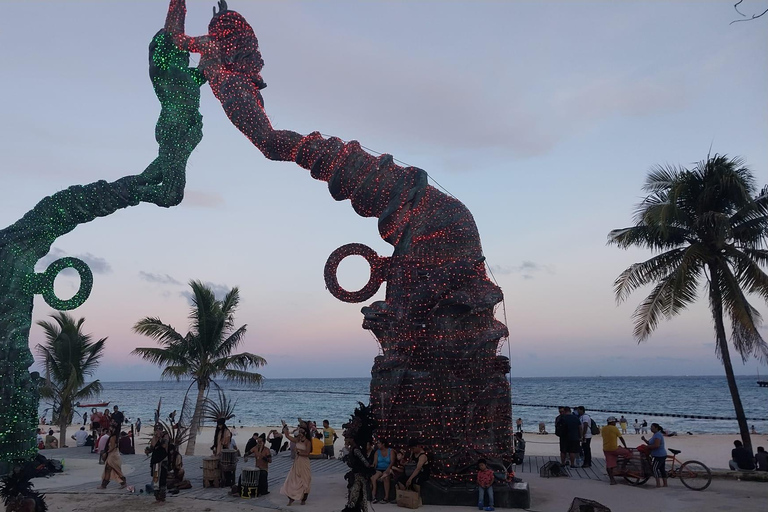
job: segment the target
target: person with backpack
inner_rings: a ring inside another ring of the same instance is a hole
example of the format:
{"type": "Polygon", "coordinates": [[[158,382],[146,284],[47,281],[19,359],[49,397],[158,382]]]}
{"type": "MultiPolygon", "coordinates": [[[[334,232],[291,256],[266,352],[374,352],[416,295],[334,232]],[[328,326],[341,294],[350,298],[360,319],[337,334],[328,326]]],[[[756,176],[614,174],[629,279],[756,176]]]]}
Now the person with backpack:
{"type": "Polygon", "coordinates": [[[591,467],[592,462],[591,443],[593,434],[592,429],[592,424],[593,422],[590,416],[586,414],[584,406],[578,406],[577,410],[580,421],[581,447],[583,451],[583,461],[582,468],[587,468],[591,467]]]}

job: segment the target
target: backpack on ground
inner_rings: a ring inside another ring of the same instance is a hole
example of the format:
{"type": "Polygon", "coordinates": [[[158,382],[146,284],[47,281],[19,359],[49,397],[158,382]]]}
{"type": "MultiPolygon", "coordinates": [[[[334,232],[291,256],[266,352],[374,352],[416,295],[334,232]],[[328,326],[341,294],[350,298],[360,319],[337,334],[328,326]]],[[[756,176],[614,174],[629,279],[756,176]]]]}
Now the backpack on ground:
{"type": "Polygon", "coordinates": [[[570,476],[568,471],[560,462],[554,461],[548,461],[541,467],[540,472],[540,477],[545,478],[565,476],[566,477],[570,476]]]}
{"type": "Polygon", "coordinates": [[[594,420],[590,418],[591,422],[590,423],[590,430],[592,435],[596,435],[600,434],[600,429],[599,427],[594,420]]]}

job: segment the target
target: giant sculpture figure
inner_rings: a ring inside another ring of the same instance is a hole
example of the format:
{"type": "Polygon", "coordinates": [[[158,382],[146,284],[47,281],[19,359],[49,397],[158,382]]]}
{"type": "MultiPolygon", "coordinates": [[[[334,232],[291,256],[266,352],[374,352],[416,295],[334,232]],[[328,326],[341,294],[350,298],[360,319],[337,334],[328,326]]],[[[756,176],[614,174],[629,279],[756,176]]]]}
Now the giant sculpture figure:
{"type": "Polygon", "coordinates": [[[241,15],[227,9],[226,2],[220,1],[204,37],[189,37],[184,34],[185,0],[171,0],[165,28],[181,49],[201,53],[200,68],[233,124],[270,160],[292,161],[309,170],[313,178],[328,182],[331,195],[336,200],[349,199],[358,215],[377,218],[381,237],[395,248],[391,258],[378,257],[369,247],[354,243],[335,250],[326,265],[325,279],[332,294],[345,302],[359,302],[369,299],[386,280],[386,299],[363,308],[363,327],[372,331],[380,342],[384,354],[376,358],[372,371],[371,404],[379,423],[378,435],[400,445],[413,436],[421,437],[434,455],[433,476],[457,482],[471,478],[463,471],[480,456],[509,463],[511,456],[511,407],[508,358],[497,355],[498,341],[508,333],[506,327],[494,318],[494,308],[502,299],[502,291],[487,278],[478,232],[472,216],[463,204],[428,185],[424,170],[395,165],[390,155],[375,157],[363,151],[358,141],[345,143],[337,138],[324,139],[317,131],[305,136],[290,130],[274,130],[266,114],[261,91],[265,86],[260,74],[263,64],[254,32],[241,15]],[[359,292],[347,292],[338,285],[335,271],[342,258],[355,254],[365,257],[371,266],[370,282],[359,292]]]}
{"type": "Polygon", "coordinates": [[[90,292],[92,281],[91,271],[83,261],[73,258],[63,258],[52,263],[43,274],[34,274],[34,267],[38,260],[47,254],[57,238],[73,230],[77,225],[113,213],[117,210],[145,202],[167,207],[178,205],[183,198],[187,158],[202,138],[202,117],[199,113],[200,86],[205,82],[198,70],[188,68],[189,54],[180,51],[161,30],[152,40],[149,54],[150,78],[162,107],[155,134],[159,147],[158,156],[141,174],[123,177],[112,183],[101,181],[83,186],[73,186],[43,199],[19,221],[0,231],[0,465],[29,459],[36,454],[35,429],[37,423],[38,393],[28,370],[33,361],[28,346],[34,295],[40,293],[51,307],[62,310],[75,308],[84,302],[90,292]],[[74,267],[80,275],[81,285],[77,294],[69,300],[61,301],[54,295],[53,282],[59,270],[74,267]]]}

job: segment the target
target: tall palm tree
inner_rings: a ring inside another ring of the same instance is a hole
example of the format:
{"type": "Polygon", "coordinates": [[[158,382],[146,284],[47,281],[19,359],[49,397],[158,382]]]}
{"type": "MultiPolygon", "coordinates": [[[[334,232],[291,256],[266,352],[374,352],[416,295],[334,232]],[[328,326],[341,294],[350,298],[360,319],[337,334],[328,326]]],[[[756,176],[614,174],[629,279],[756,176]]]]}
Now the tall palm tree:
{"type": "Polygon", "coordinates": [[[234,314],[239,302],[239,291],[236,287],[230,290],[222,300],[217,300],[212,289],[199,281],[192,280],[190,284],[193,294],[190,312],[190,330],[184,337],[171,326],[163,323],[159,318],[147,317],[137,322],[133,328],[135,332],[152,338],[160,344],[161,348],[136,348],[133,353],[152,363],[165,367],[162,373],[163,378],[174,378],[178,381],[183,377],[190,378],[197,386],[198,392],[185,455],[194,455],[197,431],[201,420],[206,392],[219,376],[226,380],[246,384],[262,384],[262,375],[248,370],[265,365],[266,361],[260,356],[246,352],[233,354],[234,350],[240,345],[246,332],[246,325],[235,329],[234,314]]]}
{"type": "Polygon", "coordinates": [[[51,316],[55,322],[40,321],[36,323],[43,328],[46,338],[45,343],[36,345],[36,350],[41,358],[45,374],[45,379],[40,389],[42,397],[52,400],[53,410],[53,422],[59,426],[60,431],[59,446],[63,447],[67,439],[66,434],[68,424],[72,421],[76,402],[95,396],[103,390],[99,379],[85,385],[85,377],[93,374],[103,354],[106,337],[93,343],[91,335],[82,333],[84,318],[75,321],[74,317],[64,312],[59,312],[51,316]]]}
{"type": "Polygon", "coordinates": [[[700,283],[704,282],[715,329],[716,353],[724,367],[743,443],[751,450],[750,435],[734,374],[725,327],[724,315],[730,320],[732,345],[745,363],[751,355],[763,362],[768,361],[768,347],[758,331],[762,315],[748,302],[746,294],[755,294],[768,301],[768,275],[760,268],[768,263],[768,186],[757,195],[756,180],[739,158],[715,155],[689,169],[659,166],[652,169],[647,178],[643,190],[649,194],[637,207],[634,226],[609,232],[609,243],[624,248],[635,246],[648,248],[658,254],[647,261],[633,264],[616,279],[614,286],[617,303],[625,300],[631,292],[645,285],[654,284],[652,291],[634,312],[634,336],[640,342],[648,338],[657,325],[661,315],[670,318],[678,314],[696,299],[700,283]]]}

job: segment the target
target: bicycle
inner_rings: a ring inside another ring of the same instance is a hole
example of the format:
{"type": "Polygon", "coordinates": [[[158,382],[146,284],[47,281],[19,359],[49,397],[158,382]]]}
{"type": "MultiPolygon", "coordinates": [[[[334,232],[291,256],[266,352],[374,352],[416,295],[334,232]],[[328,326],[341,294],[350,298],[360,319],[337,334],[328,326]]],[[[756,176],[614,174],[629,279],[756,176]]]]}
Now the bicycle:
{"type": "MultiPolygon", "coordinates": [[[[666,470],[668,478],[679,478],[684,486],[692,490],[702,491],[710,486],[712,478],[711,470],[706,465],[699,461],[693,460],[682,462],[677,459],[677,455],[681,453],[681,450],[669,449],[672,454],[667,456],[666,470]]],[[[622,471],[621,474],[626,482],[632,485],[644,485],[650,478],[646,471],[638,471],[630,470],[628,471],[622,471]]]]}

